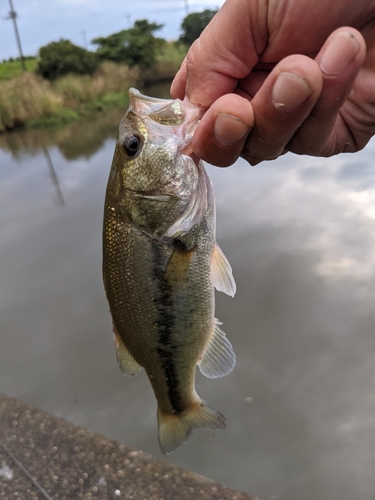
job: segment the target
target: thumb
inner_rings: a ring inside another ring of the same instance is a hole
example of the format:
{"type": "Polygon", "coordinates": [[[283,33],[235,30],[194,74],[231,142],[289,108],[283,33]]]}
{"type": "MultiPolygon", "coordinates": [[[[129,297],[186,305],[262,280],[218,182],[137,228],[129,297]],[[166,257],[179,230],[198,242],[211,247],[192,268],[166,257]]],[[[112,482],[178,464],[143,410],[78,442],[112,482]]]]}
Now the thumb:
{"type": "MultiPolygon", "coordinates": [[[[250,15],[251,2],[244,2],[240,0],[227,0],[202,33],[199,39],[193,43],[171,87],[171,96],[183,98],[186,94],[191,102],[202,107],[207,108],[222,95],[232,92],[237,85],[238,80],[248,75],[258,60],[258,53],[256,41],[265,40],[261,37],[257,14],[250,15]]],[[[258,50],[264,50],[260,46],[258,50]]]]}

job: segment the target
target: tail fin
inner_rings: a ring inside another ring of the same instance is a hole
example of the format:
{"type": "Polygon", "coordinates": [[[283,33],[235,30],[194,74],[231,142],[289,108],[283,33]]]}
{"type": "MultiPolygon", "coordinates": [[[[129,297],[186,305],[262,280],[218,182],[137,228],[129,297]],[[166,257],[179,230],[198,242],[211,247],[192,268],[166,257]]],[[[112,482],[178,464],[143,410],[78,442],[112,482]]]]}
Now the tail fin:
{"type": "Polygon", "coordinates": [[[199,399],[195,405],[181,413],[176,415],[170,414],[164,414],[158,409],[159,442],[161,450],[164,454],[170,453],[184,443],[194,429],[201,428],[222,429],[226,427],[225,418],[222,414],[218,412],[207,403],[199,399]]]}

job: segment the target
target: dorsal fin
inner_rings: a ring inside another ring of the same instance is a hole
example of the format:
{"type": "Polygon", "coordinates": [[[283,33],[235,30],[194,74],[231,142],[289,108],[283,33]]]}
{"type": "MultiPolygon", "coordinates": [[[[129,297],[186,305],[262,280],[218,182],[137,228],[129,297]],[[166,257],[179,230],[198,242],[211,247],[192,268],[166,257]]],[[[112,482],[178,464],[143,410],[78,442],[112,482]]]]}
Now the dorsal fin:
{"type": "Polygon", "coordinates": [[[233,369],[236,363],[236,357],[231,344],[224,333],[220,328],[221,323],[215,318],[212,333],[202,357],[198,363],[201,373],[207,377],[212,378],[216,378],[224,376],[230,373],[233,369]]]}
{"type": "Polygon", "coordinates": [[[231,267],[227,259],[222,251],[216,242],[212,254],[211,269],[211,273],[212,281],[214,286],[217,290],[225,293],[233,297],[236,291],[236,285],[233,276],[231,267]]]}

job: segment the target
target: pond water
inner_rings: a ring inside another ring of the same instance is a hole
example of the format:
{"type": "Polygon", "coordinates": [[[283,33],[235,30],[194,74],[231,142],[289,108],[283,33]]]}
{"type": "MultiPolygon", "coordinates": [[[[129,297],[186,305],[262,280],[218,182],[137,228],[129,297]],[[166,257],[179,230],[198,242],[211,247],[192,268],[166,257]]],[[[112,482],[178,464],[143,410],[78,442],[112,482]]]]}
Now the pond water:
{"type": "MultiPolygon", "coordinates": [[[[375,488],[375,141],[357,155],[345,155],[327,160],[289,155],[251,169],[242,159],[230,169],[207,168],[216,188],[218,241],[232,265],[238,288],[235,299],[217,293],[217,314],[237,354],[237,368],[227,377],[211,381],[197,374],[197,392],[227,417],[227,429],[214,433],[205,430],[195,431],[185,445],[167,458],[160,453],[157,440],[156,402],[144,371],[135,378],[123,378],[116,363],[109,313],[101,278],[101,241],[103,201],[119,121],[124,110],[118,110],[59,129],[43,131],[21,131],[0,137],[0,390],[69,420],[171,462],[267,500],[373,500],[375,488]]],[[[163,90],[147,90],[155,95],[163,90]]]]}

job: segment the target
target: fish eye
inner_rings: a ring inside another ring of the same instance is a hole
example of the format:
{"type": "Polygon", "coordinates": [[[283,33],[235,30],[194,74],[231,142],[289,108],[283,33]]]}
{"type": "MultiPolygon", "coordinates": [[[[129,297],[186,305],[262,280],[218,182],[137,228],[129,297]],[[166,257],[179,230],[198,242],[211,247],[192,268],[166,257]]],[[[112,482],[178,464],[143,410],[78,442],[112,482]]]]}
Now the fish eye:
{"type": "Polygon", "coordinates": [[[142,141],[141,141],[140,137],[139,137],[135,135],[128,135],[123,142],[122,147],[127,156],[133,156],[137,154],[137,153],[140,149],[142,145],[142,141]]]}

